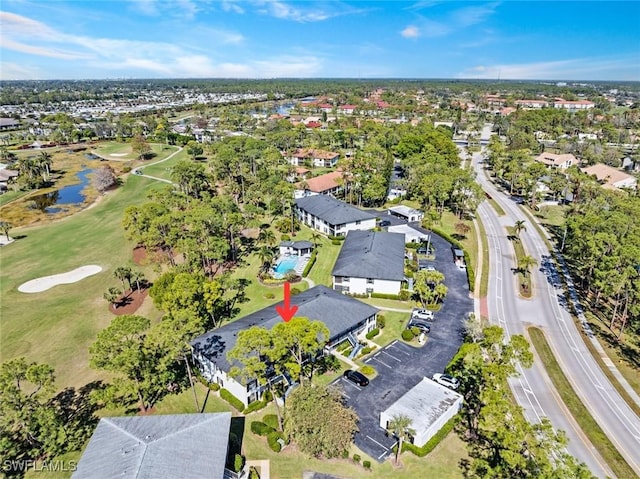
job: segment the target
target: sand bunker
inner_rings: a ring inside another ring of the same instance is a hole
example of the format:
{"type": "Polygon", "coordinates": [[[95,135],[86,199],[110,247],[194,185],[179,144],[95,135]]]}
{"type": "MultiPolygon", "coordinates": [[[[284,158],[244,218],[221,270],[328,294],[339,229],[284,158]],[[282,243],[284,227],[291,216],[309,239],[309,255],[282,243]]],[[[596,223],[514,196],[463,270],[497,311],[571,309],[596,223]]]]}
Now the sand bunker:
{"type": "Polygon", "coordinates": [[[85,278],[98,273],[102,271],[102,267],[95,265],[85,265],[68,272],[55,275],[47,276],[28,281],[18,287],[18,291],[25,293],[36,293],[45,291],[60,284],[69,284],[77,282],[85,278]]]}
{"type": "Polygon", "coordinates": [[[109,156],[119,157],[123,157],[128,155],[130,153],[112,153],[109,156]]]}

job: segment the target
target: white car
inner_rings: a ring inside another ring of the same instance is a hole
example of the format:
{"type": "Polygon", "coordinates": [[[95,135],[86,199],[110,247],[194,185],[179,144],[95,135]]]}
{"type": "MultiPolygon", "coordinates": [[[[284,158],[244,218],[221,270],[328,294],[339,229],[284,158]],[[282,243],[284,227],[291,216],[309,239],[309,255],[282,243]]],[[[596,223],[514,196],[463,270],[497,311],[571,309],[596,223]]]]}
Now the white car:
{"type": "Polygon", "coordinates": [[[412,318],[417,319],[428,321],[433,321],[434,319],[434,314],[432,311],[424,309],[417,309],[412,312],[412,318]]]}
{"type": "Polygon", "coordinates": [[[445,374],[441,373],[437,373],[433,375],[432,380],[442,385],[454,390],[459,387],[459,380],[452,376],[445,374]]]}

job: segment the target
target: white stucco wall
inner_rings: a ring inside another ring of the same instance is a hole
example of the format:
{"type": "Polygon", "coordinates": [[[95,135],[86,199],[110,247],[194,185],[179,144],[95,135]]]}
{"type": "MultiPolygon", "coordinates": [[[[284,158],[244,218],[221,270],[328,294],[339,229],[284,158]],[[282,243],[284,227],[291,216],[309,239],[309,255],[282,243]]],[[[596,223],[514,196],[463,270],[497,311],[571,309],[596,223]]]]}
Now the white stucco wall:
{"type": "Polygon", "coordinates": [[[332,277],[333,285],[333,289],[336,289],[336,285],[344,287],[345,286],[349,286],[349,293],[358,294],[367,294],[367,289],[372,288],[374,293],[391,294],[399,294],[401,287],[401,281],[397,281],[376,279],[373,280],[373,284],[367,283],[367,278],[357,278],[351,277],[348,282],[344,282],[344,278],[341,283],[336,283],[335,276],[332,277]]]}

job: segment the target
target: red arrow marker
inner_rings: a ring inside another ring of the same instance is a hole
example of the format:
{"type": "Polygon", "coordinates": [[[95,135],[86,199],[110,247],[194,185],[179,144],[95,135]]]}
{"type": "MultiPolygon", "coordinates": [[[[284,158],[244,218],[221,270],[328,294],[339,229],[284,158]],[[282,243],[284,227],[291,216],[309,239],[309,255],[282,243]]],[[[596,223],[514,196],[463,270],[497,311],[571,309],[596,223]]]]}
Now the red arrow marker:
{"type": "Polygon", "coordinates": [[[290,305],[290,283],[285,281],[284,286],[284,306],[277,305],[276,308],[277,311],[284,321],[287,322],[291,319],[298,309],[298,306],[294,305],[290,305]]]}

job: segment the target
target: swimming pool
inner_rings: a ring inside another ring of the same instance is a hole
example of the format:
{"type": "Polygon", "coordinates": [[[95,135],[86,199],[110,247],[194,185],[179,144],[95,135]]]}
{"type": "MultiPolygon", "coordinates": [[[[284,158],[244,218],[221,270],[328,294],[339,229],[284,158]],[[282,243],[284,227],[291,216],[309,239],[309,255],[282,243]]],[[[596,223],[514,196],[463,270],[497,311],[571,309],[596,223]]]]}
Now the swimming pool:
{"type": "Polygon", "coordinates": [[[294,256],[292,257],[287,257],[283,259],[277,264],[273,270],[274,272],[273,276],[277,279],[281,279],[289,270],[294,270],[298,263],[298,258],[294,256]]]}

